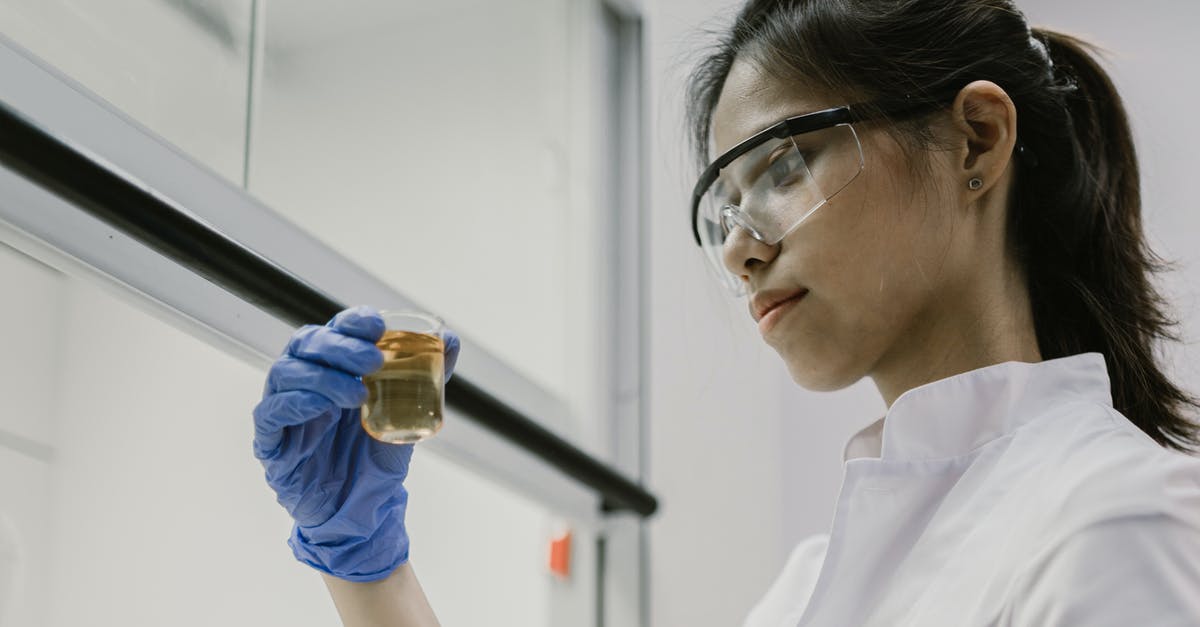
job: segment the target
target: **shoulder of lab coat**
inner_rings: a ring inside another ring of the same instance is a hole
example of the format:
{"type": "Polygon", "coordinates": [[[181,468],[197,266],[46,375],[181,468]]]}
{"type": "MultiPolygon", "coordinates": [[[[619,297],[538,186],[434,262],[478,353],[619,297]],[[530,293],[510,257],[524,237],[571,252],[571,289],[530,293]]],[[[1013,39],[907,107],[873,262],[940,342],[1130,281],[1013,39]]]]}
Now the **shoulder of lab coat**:
{"type": "MultiPolygon", "coordinates": [[[[1047,546],[1056,547],[1083,530],[1107,522],[1125,518],[1165,516],[1200,532],[1200,458],[1162,447],[1111,406],[1077,406],[1073,412],[1075,420],[1059,422],[1057,428],[1030,432],[1029,437],[1052,438],[1059,445],[1041,448],[1042,453],[1058,460],[1033,474],[1041,483],[1043,492],[1033,494],[1038,498],[1037,505],[1049,513],[1053,524],[1044,530],[1047,546]],[[1085,418],[1093,412],[1103,414],[1109,424],[1085,418]]],[[[1036,453],[1038,447],[1028,447],[1036,453]]]]}
{"type": "MultiPolygon", "coordinates": [[[[1015,559],[983,558],[975,577],[939,579],[940,562],[909,563],[910,575],[923,586],[938,584],[942,592],[956,599],[979,591],[955,589],[960,583],[1009,578],[997,597],[979,608],[979,615],[1033,616],[1037,618],[988,624],[1012,625],[1160,624],[1154,621],[1074,622],[1070,614],[1060,623],[1042,621],[1042,617],[1065,612],[1066,604],[1075,604],[1071,590],[1080,584],[1044,573],[1061,573],[1082,548],[1097,561],[1076,569],[1074,576],[1087,578],[1089,570],[1107,570],[1111,576],[1124,571],[1110,563],[1114,553],[1101,553],[1095,547],[1112,541],[1105,531],[1118,534],[1140,524],[1143,528],[1133,530],[1141,542],[1161,542],[1163,547],[1176,546],[1178,559],[1200,565],[1200,549],[1186,532],[1200,533],[1200,459],[1164,449],[1121,414],[1103,403],[1073,403],[1055,406],[1044,418],[996,441],[999,453],[976,475],[992,483],[975,489],[1021,491],[1023,498],[1006,501],[1017,508],[1002,514],[1008,520],[998,532],[996,526],[980,527],[999,541],[1022,539],[1005,553],[1015,559]]],[[[831,537],[827,533],[807,538],[793,549],[780,575],[748,615],[742,627],[795,626],[805,612],[822,567],[831,537]]],[[[1121,586],[1144,586],[1137,572],[1167,567],[1169,572],[1156,575],[1179,581],[1178,590],[1192,586],[1175,605],[1190,613],[1192,608],[1180,605],[1192,597],[1200,598],[1194,581],[1171,575],[1169,567],[1141,552],[1135,557],[1145,560],[1130,566],[1135,571],[1121,586]]],[[[933,546],[942,539],[933,531],[955,525],[958,516],[983,516],[984,512],[944,511],[952,517],[933,530],[925,540],[933,546]]],[[[1140,608],[1155,619],[1168,615],[1162,609],[1140,608]]],[[[908,594],[893,601],[911,605],[916,597],[908,594]]],[[[1121,590],[1131,596],[1152,594],[1154,591],[1121,590]]],[[[983,506],[994,501],[959,500],[983,506]]],[[[922,624],[953,624],[932,619],[922,624]]],[[[931,602],[945,610],[935,594],[931,602]]],[[[1161,603],[1168,608],[1172,600],[1166,598],[1161,603]]]]}
{"type": "Polygon", "coordinates": [[[1061,455],[1070,471],[1058,473],[1053,488],[1066,496],[1054,511],[1055,530],[1046,529],[1050,539],[1014,580],[1000,625],[1036,625],[1049,627],[1084,625],[1099,627],[1124,625],[1189,626],[1200,625],[1200,459],[1163,448],[1112,407],[1101,407],[1116,428],[1105,436],[1077,431],[1071,449],[1061,455]]]}
{"type": "Polygon", "coordinates": [[[1200,624],[1200,530],[1187,521],[1164,513],[1126,516],[1094,523],[1068,537],[1035,563],[1026,574],[1018,578],[1000,625],[1056,627],[1083,625],[1091,627],[1122,627],[1131,625],[1190,626],[1200,624]]]}
{"type": "Polygon", "coordinates": [[[810,597],[821,569],[830,536],[826,534],[817,534],[808,537],[798,543],[791,552],[781,572],[761,599],[751,610],[743,623],[743,627],[778,627],[781,615],[787,621],[795,622],[799,620],[804,610],[803,606],[797,607],[797,599],[806,599],[810,597]]]}

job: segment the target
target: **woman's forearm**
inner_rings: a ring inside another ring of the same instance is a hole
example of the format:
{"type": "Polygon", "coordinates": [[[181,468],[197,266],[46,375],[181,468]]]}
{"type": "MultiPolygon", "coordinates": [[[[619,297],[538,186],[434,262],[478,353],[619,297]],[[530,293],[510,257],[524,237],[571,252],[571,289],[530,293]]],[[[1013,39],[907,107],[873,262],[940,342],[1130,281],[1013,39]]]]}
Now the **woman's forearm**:
{"type": "Polygon", "coordinates": [[[438,627],[439,624],[409,562],[405,562],[384,580],[366,583],[351,582],[323,573],[325,582],[345,627],[438,627]]]}

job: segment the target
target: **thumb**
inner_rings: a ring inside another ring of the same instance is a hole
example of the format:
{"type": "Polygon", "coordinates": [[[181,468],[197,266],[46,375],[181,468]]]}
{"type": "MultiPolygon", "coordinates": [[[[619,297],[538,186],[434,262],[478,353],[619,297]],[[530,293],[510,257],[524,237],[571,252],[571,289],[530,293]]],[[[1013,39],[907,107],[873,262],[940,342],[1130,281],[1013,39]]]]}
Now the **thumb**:
{"type": "Polygon", "coordinates": [[[444,382],[448,382],[452,376],[460,350],[460,340],[457,334],[453,330],[446,329],[443,336],[445,349],[444,352],[445,376],[444,382]]]}

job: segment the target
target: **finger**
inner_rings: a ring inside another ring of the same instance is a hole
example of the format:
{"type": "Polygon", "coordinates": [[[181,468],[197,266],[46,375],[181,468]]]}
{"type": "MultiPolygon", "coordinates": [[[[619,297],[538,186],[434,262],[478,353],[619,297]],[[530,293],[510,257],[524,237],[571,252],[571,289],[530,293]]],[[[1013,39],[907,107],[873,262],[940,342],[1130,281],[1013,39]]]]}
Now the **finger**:
{"type": "Polygon", "coordinates": [[[281,358],[275,362],[268,374],[269,390],[273,393],[292,390],[304,390],[319,393],[340,407],[351,408],[357,407],[367,400],[367,390],[363,382],[348,373],[305,360],[289,356],[281,358]]]}
{"type": "Polygon", "coordinates": [[[260,459],[265,459],[274,453],[282,441],[284,429],[305,424],[334,413],[337,408],[331,400],[315,392],[300,390],[293,390],[285,392],[271,394],[263,398],[253,410],[255,430],[254,447],[256,456],[260,459]]]}
{"type": "Polygon", "coordinates": [[[460,339],[454,331],[446,329],[444,333],[444,341],[445,347],[444,356],[445,374],[444,383],[449,381],[452,376],[460,350],[460,339]]]}
{"type": "Polygon", "coordinates": [[[378,311],[368,305],[361,305],[345,309],[333,317],[326,326],[344,334],[374,343],[380,340],[385,330],[385,323],[378,311]]]}
{"type": "MultiPolygon", "coordinates": [[[[261,453],[258,444],[254,449],[261,460],[272,462],[267,465],[268,477],[274,485],[281,486],[298,481],[302,483],[312,476],[312,467],[308,462],[315,456],[324,459],[338,455],[334,448],[337,441],[336,433],[343,423],[351,423],[361,431],[357,411],[334,408],[304,423],[287,427],[278,432],[280,436],[275,450],[266,450],[261,453]],[[307,465],[310,469],[308,473],[301,472],[307,465]]],[[[328,466],[327,460],[317,466],[328,466]]]]}
{"type": "Polygon", "coordinates": [[[322,327],[314,325],[306,325],[294,333],[285,354],[335,368],[352,375],[361,376],[374,372],[382,366],[384,360],[382,351],[372,342],[344,334],[330,327],[322,327]]]}
{"type": "Polygon", "coordinates": [[[367,444],[369,457],[376,467],[389,476],[401,481],[406,478],[414,446],[413,444],[398,444],[380,442],[372,439],[367,444]]]}

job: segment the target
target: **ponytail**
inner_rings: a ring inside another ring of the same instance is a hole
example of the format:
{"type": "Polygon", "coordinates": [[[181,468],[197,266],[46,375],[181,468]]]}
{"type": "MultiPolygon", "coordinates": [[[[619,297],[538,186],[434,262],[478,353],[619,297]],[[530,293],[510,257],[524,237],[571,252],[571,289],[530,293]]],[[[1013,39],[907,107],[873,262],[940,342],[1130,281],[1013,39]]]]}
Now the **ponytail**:
{"type": "Polygon", "coordinates": [[[1116,88],[1093,54],[1100,52],[1093,44],[1069,35],[1035,27],[1032,34],[1049,52],[1051,79],[1046,106],[1037,107],[1024,135],[1039,163],[1019,171],[1011,214],[1019,255],[1028,275],[1038,343],[1045,360],[1094,350],[1105,355],[1115,408],[1161,445],[1194,454],[1200,443],[1198,427],[1183,416],[1183,407],[1198,408],[1200,403],[1166,378],[1152,353],[1156,340],[1181,341],[1170,329],[1179,323],[1168,315],[1167,303],[1151,282],[1152,274],[1174,269],[1150,249],[1143,234],[1138,160],[1126,110],[1116,88]]]}

